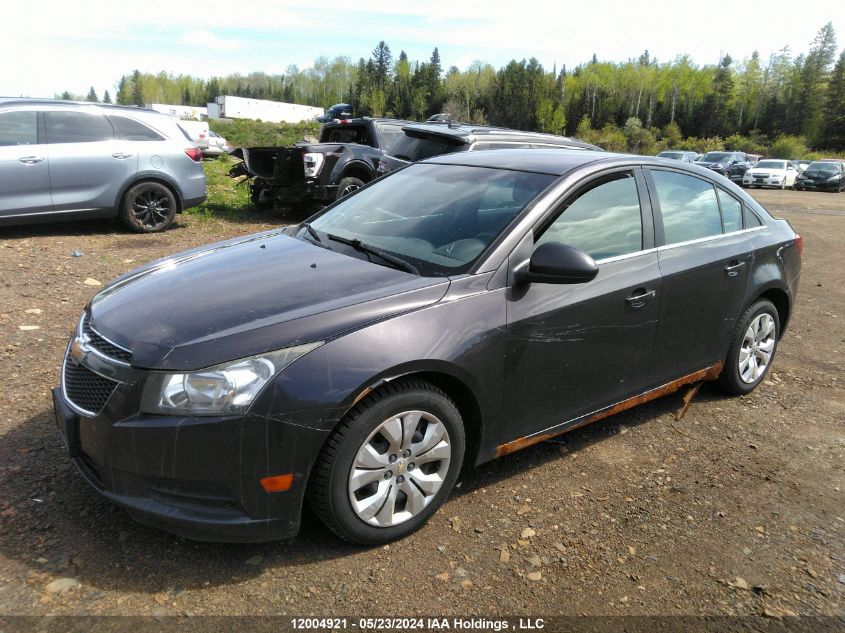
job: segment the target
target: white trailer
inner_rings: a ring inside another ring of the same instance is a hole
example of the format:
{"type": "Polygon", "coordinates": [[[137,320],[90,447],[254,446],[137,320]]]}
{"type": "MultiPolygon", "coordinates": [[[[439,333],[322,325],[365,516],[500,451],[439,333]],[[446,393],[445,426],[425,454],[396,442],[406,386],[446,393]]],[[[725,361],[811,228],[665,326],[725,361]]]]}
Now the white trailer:
{"type": "Polygon", "coordinates": [[[152,103],[147,106],[155,111],[170,115],[180,119],[191,119],[200,121],[208,118],[207,107],[201,107],[178,105],[152,103]]]}
{"type": "Polygon", "coordinates": [[[317,107],[224,95],[216,97],[215,103],[209,103],[207,108],[208,116],[212,118],[251,119],[277,123],[281,122],[294,123],[311,120],[316,117],[324,114],[324,109],[317,107]]]}

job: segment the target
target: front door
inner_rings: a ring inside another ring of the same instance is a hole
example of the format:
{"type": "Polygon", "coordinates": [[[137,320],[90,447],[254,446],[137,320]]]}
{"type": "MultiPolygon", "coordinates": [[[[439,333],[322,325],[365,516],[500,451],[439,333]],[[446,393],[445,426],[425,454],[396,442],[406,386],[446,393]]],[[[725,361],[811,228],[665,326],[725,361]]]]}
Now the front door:
{"type": "Polygon", "coordinates": [[[598,261],[599,274],[592,282],[571,285],[538,283],[512,285],[508,294],[505,417],[500,444],[541,431],[592,412],[642,392],[648,387],[649,361],[656,330],[661,290],[661,278],[657,255],[652,246],[651,211],[644,193],[645,185],[639,170],[625,170],[599,176],[566,199],[551,222],[535,228],[536,244],[552,240],[580,248],[598,261]]]}

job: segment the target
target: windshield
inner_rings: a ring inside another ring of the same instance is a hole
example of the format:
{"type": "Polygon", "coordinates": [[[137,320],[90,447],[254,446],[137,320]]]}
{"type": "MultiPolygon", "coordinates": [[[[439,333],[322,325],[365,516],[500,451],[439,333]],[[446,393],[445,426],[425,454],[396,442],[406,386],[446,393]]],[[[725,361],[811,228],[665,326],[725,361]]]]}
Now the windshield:
{"type": "Polygon", "coordinates": [[[755,168],[785,170],[786,169],[786,165],[785,161],[764,160],[760,161],[754,165],[755,168]]]}
{"type": "Polygon", "coordinates": [[[709,152],[699,159],[700,162],[724,162],[728,160],[731,154],[724,152],[709,152]]]}
{"type": "Polygon", "coordinates": [[[678,159],[682,158],[682,153],[678,152],[662,152],[658,154],[658,158],[659,157],[674,159],[678,159]]]}
{"type": "Polygon", "coordinates": [[[440,155],[465,150],[468,146],[461,142],[455,143],[446,138],[437,136],[425,137],[413,137],[406,134],[395,142],[389,153],[390,156],[406,161],[413,162],[440,155]]]}
{"type": "MultiPolygon", "coordinates": [[[[494,240],[533,198],[556,179],[550,175],[456,165],[419,164],[400,171],[340,202],[312,221],[310,226],[320,234],[328,234],[362,243],[411,263],[424,276],[447,276],[466,272],[494,240]]],[[[324,237],[320,244],[352,254],[356,251],[324,237]]],[[[298,234],[299,239],[313,240],[304,227],[298,234]]],[[[384,263],[375,257],[373,263],[384,263]]]]}
{"type": "Polygon", "coordinates": [[[837,164],[830,162],[813,162],[806,168],[805,173],[811,174],[812,173],[827,173],[832,174],[839,173],[839,167],[837,164]]]}

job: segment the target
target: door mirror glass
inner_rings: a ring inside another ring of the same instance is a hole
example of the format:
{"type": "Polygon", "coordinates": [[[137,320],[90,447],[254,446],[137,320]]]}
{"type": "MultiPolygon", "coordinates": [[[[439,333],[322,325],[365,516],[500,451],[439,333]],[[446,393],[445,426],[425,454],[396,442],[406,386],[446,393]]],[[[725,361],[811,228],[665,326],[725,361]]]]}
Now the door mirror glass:
{"type": "Polygon", "coordinates": [[[543,283],[571,284],[588,282],[595,278],[598,273],[598,267],[594,259],[586,253],[576,248],[556,242],[546,242],[538,246],[533,252],[525,274],[525,279],[530,282],[543,283]]]}

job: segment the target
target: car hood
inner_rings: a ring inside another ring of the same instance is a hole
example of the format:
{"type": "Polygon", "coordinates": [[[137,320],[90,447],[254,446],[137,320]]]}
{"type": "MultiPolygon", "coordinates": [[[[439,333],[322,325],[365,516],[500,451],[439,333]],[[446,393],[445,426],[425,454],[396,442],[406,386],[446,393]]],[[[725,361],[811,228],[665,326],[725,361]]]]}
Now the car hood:
{"type": "Polygon", "coordinates": [[[196,369],[284,347],[331,338],[374,321],[419,308],[440,300],[448,288],[449,279],[421,277],[323,248],[276,231],[218,243],[148,264],[113,281],[90,302],[90,325],[105,338],[132,351],[132,365],[152,369],[196,369]]]}

